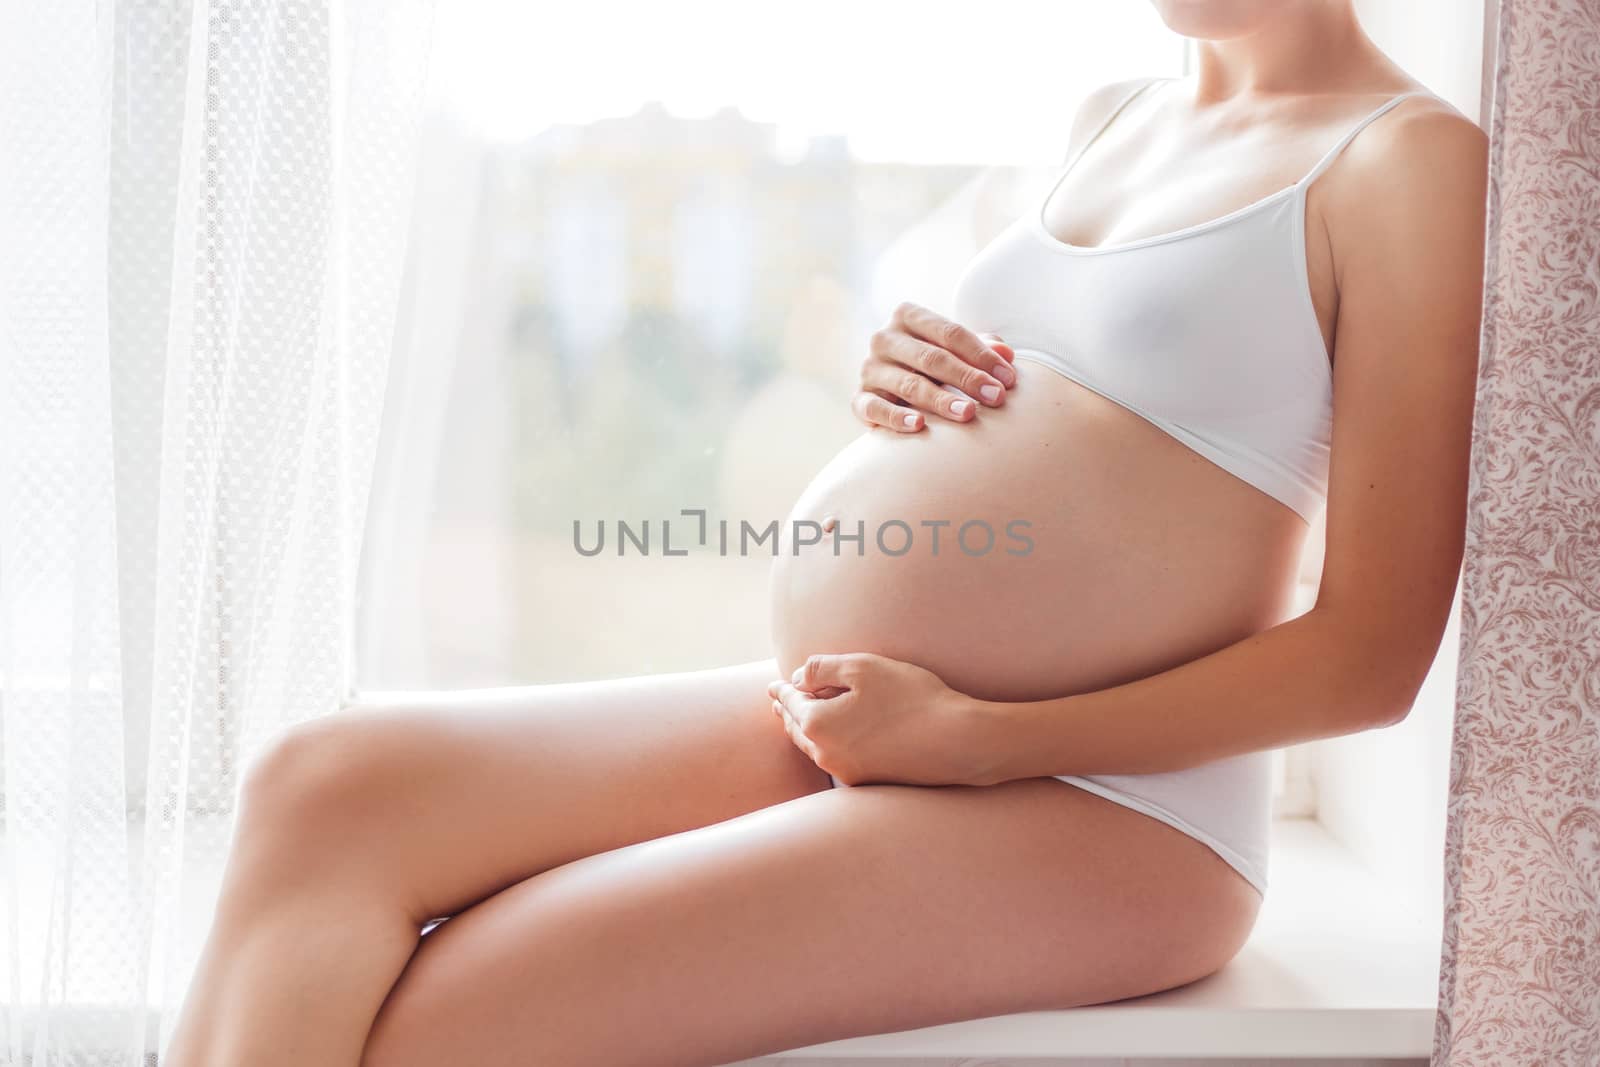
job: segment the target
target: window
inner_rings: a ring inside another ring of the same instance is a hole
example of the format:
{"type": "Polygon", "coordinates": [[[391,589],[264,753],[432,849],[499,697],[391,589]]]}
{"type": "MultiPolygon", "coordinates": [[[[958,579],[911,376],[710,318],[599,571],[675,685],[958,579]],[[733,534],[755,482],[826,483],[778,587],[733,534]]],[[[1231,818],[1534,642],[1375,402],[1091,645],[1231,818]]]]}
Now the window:
{"type": "Polygon", "coordinates": [[[766,559],[704,552],[661,558],[661,521],[692,507],[731,521],[779,518],[824,461],[860,431],[847,406],[868,337],[901,298],[941,307],[960,269],[986,238],[1021,210],[1017,193],[1061,165],[1077,101],[1095,85],[1140,74],[1182,74],[1185,50],[1148,5],[1004,3],[943,10],[901,1],[818,4],[783,22],[760,5],[591,3],[562,9],[483,1],[440,7],[433,98],[365,564],[359,682],[366,689],[521,684],[689,669],[767,657],[766,559]],[[652,556],[575,552],[573,522],[590,545],[601,521],[652,525],[652,556]]]}

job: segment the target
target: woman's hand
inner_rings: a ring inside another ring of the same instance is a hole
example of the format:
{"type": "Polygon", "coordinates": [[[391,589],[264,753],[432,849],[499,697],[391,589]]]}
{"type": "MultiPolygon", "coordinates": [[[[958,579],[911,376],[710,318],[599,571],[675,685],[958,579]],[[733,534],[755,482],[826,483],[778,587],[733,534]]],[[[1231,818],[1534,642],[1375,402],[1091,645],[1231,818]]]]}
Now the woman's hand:
{"type": "Polygon", "coordinates": [[[791,740],[820,767],[848,786],[879,781],[923,785],[980,784],[968,733],[974,701],[944,684],[937,676],[921,667],[869,653],[810,656],[790,680],[774,680],[767,690],[791,740]]]}
{"type": "Polygon", "coordinates": [[[959,423],[975,418],[976,407],[967,396],[995,408],[1004,402],[1005,391],[1017,383],[1013,351],[996,334],[978,334],[922,306],[905,301],[896,308],[889,324],[872,335],[869,354],[861,369],[861,387],[852,400],[852,411],[865,423],[911,434],[923,429],[923,412],[932,413],[959,423]],[[944,387],[958,388],[965,397],[944,387]]]}

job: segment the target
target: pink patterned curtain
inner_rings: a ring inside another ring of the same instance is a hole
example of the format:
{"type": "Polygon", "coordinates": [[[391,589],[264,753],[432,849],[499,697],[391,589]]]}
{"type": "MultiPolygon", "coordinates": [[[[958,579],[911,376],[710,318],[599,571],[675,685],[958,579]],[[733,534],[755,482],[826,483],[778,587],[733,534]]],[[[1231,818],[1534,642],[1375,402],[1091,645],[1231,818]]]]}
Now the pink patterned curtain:
{"type": "Polygon", "coordinates": [[[1445,920],[1434,1065],[1600,1065],[1600,0],[1500,0],[1492,113],[1485,300],[1462,596],[1461,639],[1446,846],[1445,920]]]}

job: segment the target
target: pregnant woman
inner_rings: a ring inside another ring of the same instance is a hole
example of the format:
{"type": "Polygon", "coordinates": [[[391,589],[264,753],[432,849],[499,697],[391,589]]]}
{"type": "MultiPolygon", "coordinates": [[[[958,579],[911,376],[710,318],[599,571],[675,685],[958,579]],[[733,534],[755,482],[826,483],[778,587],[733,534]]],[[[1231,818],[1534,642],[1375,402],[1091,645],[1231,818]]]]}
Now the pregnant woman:
{"type": "Polygon", "coordinates": [[[790,518],[829,530],[818,545],[789,540],[773,571],[774,659],[714,670],[602,682],[375,697],[292,728],[250,764],[215,920],[163,1067],[343,1067],[713,1065],[844,1037],[1141,995],[1199,979],[1225,965],[1248,937],[1267,883],[1268,751],[1279,746],[1381,726],[1404,716],[1438,647],[1461,559],[1481,291],[1486,142],[1476,126],[1400,71],[1361,31],[1348,0],[1155,0],[1169,27],[1198,41],[1195,75],[1114,82],[1088,95],[1072,127],[1066,167],[1048,190],[967,264],[948,317],[906,303],[874,338],[855,409],[872,427],[818,474],[790,518]],[[1293,616],[1291,594],[1303,540],[1324,513],[1327,549],[1316,605],[1293,616]]]}

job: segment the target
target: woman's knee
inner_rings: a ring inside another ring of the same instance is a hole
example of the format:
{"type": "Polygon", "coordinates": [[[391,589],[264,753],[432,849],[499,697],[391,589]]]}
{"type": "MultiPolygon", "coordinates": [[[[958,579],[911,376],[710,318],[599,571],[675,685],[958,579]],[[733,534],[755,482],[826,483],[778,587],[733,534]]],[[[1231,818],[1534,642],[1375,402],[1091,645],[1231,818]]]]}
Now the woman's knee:
{"type": "Polygon", "coordinates": [[[384,751],[373,732],[381,727],[370,720],[342,722],[336,714],[291,725],[280,732],[245,764],[236,819],[234,850],[236,862],[252,867],[253,878],[279,884],[280,877],[301,882],[314,870],[318,881],[345,865],[357,866],[382,834],[396,832],[383,820],[384,798],[402,770],[385,765],[384,751]]]}

